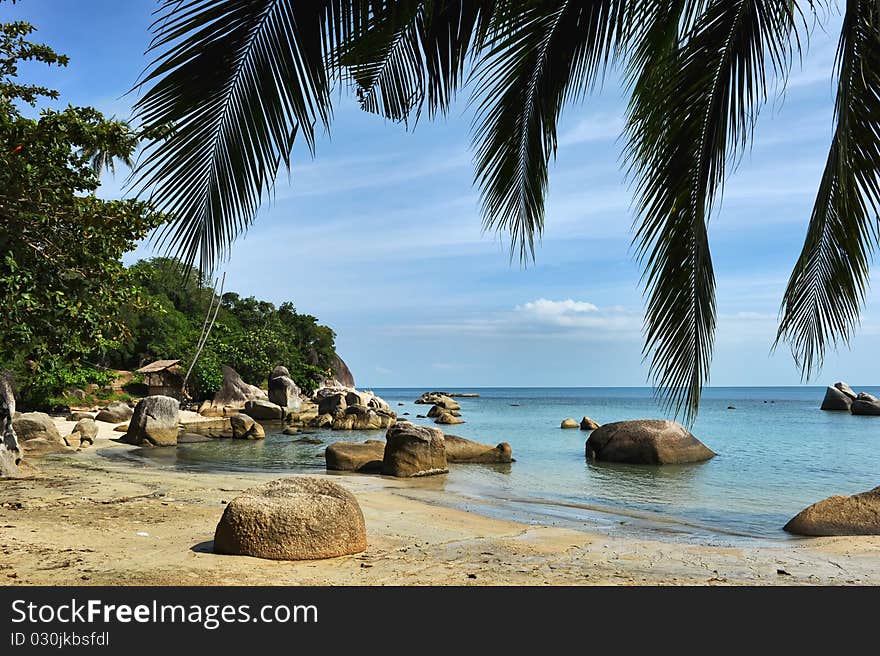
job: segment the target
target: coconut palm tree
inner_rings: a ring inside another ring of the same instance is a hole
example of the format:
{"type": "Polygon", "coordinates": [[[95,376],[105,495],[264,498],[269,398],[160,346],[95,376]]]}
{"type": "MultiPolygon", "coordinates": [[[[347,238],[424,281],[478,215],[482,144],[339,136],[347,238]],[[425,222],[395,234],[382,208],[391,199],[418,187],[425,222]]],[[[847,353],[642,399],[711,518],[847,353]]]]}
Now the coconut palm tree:
{"type": "Polygon", "coordinates": [[[674,411],[693,419],[709,370],[715,326],[715,283],[706,226],[728,173],[750,141],[758,112],[806,46],[811,27],[839,8],[843,16],[837,59],[837,94],[832,142],[803,245],[782,301],[777,343],[788,342],[805,377],[819,366],[827,349],[848,341],[858,321],[868,283],[870,254],[877,243],[878,168],[880,161],[880,4],[877,0],[814,1],[779,0],[395,0],[163,0],[154,24],[153,60],[139,84],[145,92],[136,104],[136,116],[147,129],[173,124],[173,135],[150,146],[136,172],[137,184],[174,216],[161,240],[185,260],[210,269],[254,218],[282,165],[289,168],[292,146],[298,138],[314,153],[316,132],[331,126],[334,90],[352,88],[365,110],[408,123],[445,112],[460,90],[469,89],[475,111],[473,135],[476,173],[486,227],[510,234],[511,257],[530,260],[543,227],[549,163],[557,149],[556,127],[563,109],[588,95],[611,69],[621,73],[631,94],[627,112],[625,161],[635,189],[634,244],[643,264],[647,301],[644,348],[654,380],[674,411]]]}

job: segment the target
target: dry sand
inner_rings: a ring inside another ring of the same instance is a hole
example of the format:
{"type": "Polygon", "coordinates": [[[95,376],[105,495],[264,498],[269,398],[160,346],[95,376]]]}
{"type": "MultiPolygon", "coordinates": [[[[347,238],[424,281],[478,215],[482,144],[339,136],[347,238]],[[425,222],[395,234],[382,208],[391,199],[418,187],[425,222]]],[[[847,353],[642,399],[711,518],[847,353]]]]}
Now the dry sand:
{"type": "MultiPolygon", "coordinates": [[[[431,479],[405,481],[372,476],[338,475],[332,478],[356,494],[366,518],[369,547],[364,554],[321,561],[287,562],[211,554],[211,539],[225,503],[243,489],[276,476],[258,474],[181,472],[99,456],[98,448],[130,449],[113,441],[119,437],[111,424],[100,424],[100,433],[93,448],[34,461],[39,471],[31,478],[0,481],[0,585],[418,585],[749,584],[880,584],[880,537],[802,539],[738,548],[608,536],[596,533],[502,521],[412,498],[430,498],[431,479]]],[[[74,424],[57,420],[63,436],[74,424]]]]}

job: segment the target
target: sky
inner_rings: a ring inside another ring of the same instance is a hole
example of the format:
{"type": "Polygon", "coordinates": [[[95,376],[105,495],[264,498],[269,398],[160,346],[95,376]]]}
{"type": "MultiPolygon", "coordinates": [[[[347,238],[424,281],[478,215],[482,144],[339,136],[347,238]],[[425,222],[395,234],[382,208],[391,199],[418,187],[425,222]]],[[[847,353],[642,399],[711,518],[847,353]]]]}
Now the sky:
{"type": "MultiPolygon", "coordinates": [[[[337,331],[337,348],[362,387],[593,386],[641,386],[649,375],[642,354],[643,291],[632,247],[632,193],[623,170],[621,131],[627,99],[617,77],[610,75],[602,90],[565,110],[559,129],[559,151],[551,170],[545,230],[533,263],[526,267],[510,261],[505,236],[482,232],[478,193],[474,185],[470,137],[473,115],[465,92],[446,118],[408,128],[362,112],[351,94],[339,94],[330,131],[318,140],[315,158],[297,148],[291,174],[280,174],[274,200],[263,208],[249,233],[239,238],[225,267],[228,290],[278,303],[288,300],[337,331]]],[[[797,385],[801,376],[786,346],[771,352],[783,290],[801,247],[829,145],[833,114],[833,67],[840,16],[834,15],[810,37],[809,54],[792,71],[786,90],[771,96],[757,123],[753,145],[726,184],[722,203],[711,218],[709,233],[717,281],[718,328],[711,385],[797,385]]],[[[21,72],[61,91],[60,104],[90,105],[126,119],[137,94],[127,93],[146,66],[153,0],[24,0],[14,5],[0,1],[0,20],[29,20],[39,29],[33,37],[70,56],[69,67],[53,70],[26,64],[21,72]]],[[[860,327],[850,347],[829,355],[814,381],[821,384],[843,379],[855,385],[876,384],[880,354],[880,298],[870,291],[860,327]]],[[[147,241],[125,257],[126,263],[161,253],[147,241]]],[[[107,179],[100,193],[112,198],[124,193],[121,176],[107,179]]]]}

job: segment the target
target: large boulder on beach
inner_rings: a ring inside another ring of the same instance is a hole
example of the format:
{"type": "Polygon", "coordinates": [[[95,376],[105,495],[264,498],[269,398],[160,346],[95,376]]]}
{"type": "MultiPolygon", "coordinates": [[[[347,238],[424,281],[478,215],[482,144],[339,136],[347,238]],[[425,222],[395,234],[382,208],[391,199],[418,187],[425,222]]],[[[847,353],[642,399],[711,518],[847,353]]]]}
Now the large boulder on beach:
{"type": "Polygon", "coordinates": [[[327,470],[350,471],[364,473],[380,473],[382,469],[385,447],[385,442],[376,440],[370,440],[361,443],[345,442],[337,442],[329,445],[325,451],[325,461],[327,470]]]}
{"type": "Polygon", "coordinates": [[[124,442],[141,446],[176,446],[179,432],[179,402],[171,397],[159,395],[145,397],[137,403],[126,433],[122,438],[124,442]]]}
{"type": "Polygon", "coordinates": [[[834,383],[834,387],[853,400],[856,400],[857,394],[846,382],[841,381],[834,383]]]}
{"type": "Polygon", "coordinates": [[[597,430],[600,426],[596,421],[589,417],[584,416],[580,423],[580,430],[585,431],[597,430]]]}
{"type": "Polygon", "coordinates": [[[217,408],[243,408],[247,401],[258,400],[268,401],[268,394],[258,387],[245,383],[233,368],[223,365],[221,369],[223,374],[223,382],[220,388],[213,398],[212,405],[217,408]]]}
{"type": "Polygon", "coordinates": [[[102,421],[116,424],[130,420],[133,415],[133,409],[126,404],[121,402],[113,402],[103,409],[99,411],[95,417],[95,421],[102,421]]]}
{"type": "Polygon", "coordinates": [[[284,410],[277,404],[264,400],[252,400],[246,402],[242,411],[245,414],[257,420],[281,420],[284,416],[284,410]]]}
{"type": "Polygon", "coordinates": [[[443,394],[440,392],[424,392],[420,398],[415,401],[416,404],[435,405],[447,410],[460,410],[461,408],[460,404],[452,398],[443,394]]]}
{"type": "Polygon", "coordinates": [[[850,409],[853,415],[867,415],[880,416],[880,401],[872,395],[865,393],[860,393],[852,403],[850,409]]]}
{"type": "Polygon", "coordinates": [[[69,436],[64,438],[66,445],[72,447],[78,447],[87,446],[93,444],[98,432],[98,427],[95,421],[91,417],[87,417],[78,421],[75,425],[69,436]]]}
{"type": "Polygon", "coordinates": [[[247,490],[227,504],[215,531],[214,552],[219,554],[242,555],[275,560],[310,560],[330,558],[362,552],[367,548],[365,521],[360,508],[354,496],[342,487],[328,480],[306,477],[293,477],[273,481],[247,490]]]}
{"type": "Polygon", "coordinates": [[[417,425],[407,422],[397,422],[386,432],[386,442],[383,459],[382,474],[399,477],[413,477],[447,473],[448,469],[443,432],[436,428],[417,425]]]}
{"type": "Polygon", "coordinates": [[[832,496],[810,506],[799,513],[784,526],[784,530],[791,533],[808,536],[880,535],[880,486],[869,491],[849,496],[832,496]]]}
{"type": "Polygon", "coordinates": [[[508,463],[513,462],[511,446],[507,442],[503,442],[494,447],[480,443],[458,436],[446,434],[444,440],[447,461],[454,463],[508,463]]]}
{"type": "Polygon", "coordinates": [[[230,424],[232,431],[232,437],[235,439],[240,439],[257,440],[265,438],[265,432],[261,424],[257,422],[249,415],[240,414],[230,417],[230,424]]]}
{"type": "Polygon", "coordinates": [[[821,410],[830,411],[849,411],[854,400],[835,386],[830,386],[826,388],[826,392],[820,408],[821,410]]]}
{"type": "Polygon", "coordinates": [[[593,460],[638,464],[678,464],[704,461],[714,457],[715,453],[677,422],[665,420],[643,419],[639,420],[615,422],[606,424],[592,432],[586,443],[586,457],[593,460]]]}
{"type": "Polygon", "coordinates": [[[41,412],[28,412],[20,415],[12,421],[12,425],[18,440],[19,447],[25,454],[33,456],[56,452],[65,451],[67,446],[50,416],[41,412]]]}
{"type": "Polygon", "coordinates": [[[579,424],[575,419],[571,418],[565,418],[561,423],[560,428],[565,429],[575,429],[579,428],[579,424]]]}
{"type": "Polygon", "coordinates": [[[301,391],[290,376],[289,370],[285,367],[279,365],[274,368],[270,374],[268,380],[268,400],[288,412],[292,412],[297,413],[301,411],[302,407],[301,391]]]}

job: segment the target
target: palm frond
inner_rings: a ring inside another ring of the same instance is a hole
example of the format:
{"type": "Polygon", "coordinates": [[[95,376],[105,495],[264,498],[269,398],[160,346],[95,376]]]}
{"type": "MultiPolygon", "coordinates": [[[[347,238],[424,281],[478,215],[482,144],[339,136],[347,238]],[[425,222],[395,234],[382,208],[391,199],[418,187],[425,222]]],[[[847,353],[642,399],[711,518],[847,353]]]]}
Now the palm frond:
{"type": "Polygon", "coordinates": [[[249,226],[262,199],[269,193],[282,161],[289,166],[289,155],[297,133],[313,148],[315,125],[328,126],[331,113],[330,86],[324,60],[329,49],[349,36],[358,3],[327,0],[304,2],[289,0],[163,0],[152,28],[154,35],[150,50],[159,54],[138,86],[148,90],[135,104],[135,117],[147,133],[169,123],[174,128],[169,137],[150,143],[133,178],[138,191],[148,191],[159,208],[174,217],[161,234],[160,241],[188,264],[198,261],[203,269],[211,269],[227,252],[235,237],[249,226]]]}
{"type": "Polygon", "coordinates": [[[475,96],[479,103],[474,128],[476,182],[480,186],[485,229],[509,232],[511,240],[511,259],[517,254],[521,262],[533,257],[535,237],[542,232],[549,160],[555,155],[557,144],[556,126],[564,103],[578,97],[593,85],[611,59],[627,28],[627,14],[633,3],[620,0],[598,0],[591,2],[549,0],[519,4],[515,11],[498,12],[489,31],[485,55],[478,64],[475,96]]]}
{"type": "Polygon", "coordinates": [[[707,223],[728,167],[750,138],[759,106],[766,100],[768,71],[785,72],[791,59],[797,14],[793,3],[774,0],[710,0],[686,34],[671,39],[671,26],[688,22],[682,18],[695,14],[692,3],[658,4],[652,18],[656,22],[645,29],[645,35],[661,44],[655,53],[643,46],[635,50],[643,59],[633,64],[635,83],[628,125],[628,152],[637,181],[639,220],[634,241],[643,264],[647,298],[644,353],[650,360],[652,378],[670,408],[692,421],[697,411],[702,387],[708,379],[715,329],[715,282],[707,235],[707,223]]]}
{"type": "Polygon", "coordinates": [[[366,20],[353,31],[351,40],[339,47],[338,58],[339,64],[355,82],[360,102],[365,110],[399,122],[418,117],[426,101],[430,116],[447,109],[461,83],[470,54],[478,50],[496,5],[505,3],[494,0],[401,0],[375,10],[366,20]]]}
{"type": "Polygon", "coordinates": [[[871,0],[848,0],[837,55],[839,74],[835,111],[836,123],[828,156],[812,213],[804,245],[785,292],[776,343],[787,341],[805,378],[821,363],[828,347],[848,342],[858,321],[869,283],[870,258],[878,238],[878,213],[880,165],[880,4],[871,0]]]}

